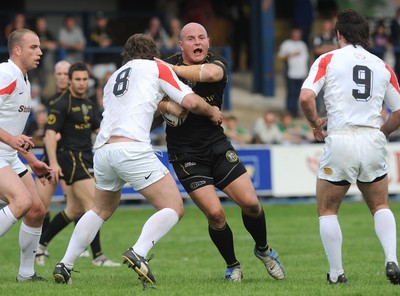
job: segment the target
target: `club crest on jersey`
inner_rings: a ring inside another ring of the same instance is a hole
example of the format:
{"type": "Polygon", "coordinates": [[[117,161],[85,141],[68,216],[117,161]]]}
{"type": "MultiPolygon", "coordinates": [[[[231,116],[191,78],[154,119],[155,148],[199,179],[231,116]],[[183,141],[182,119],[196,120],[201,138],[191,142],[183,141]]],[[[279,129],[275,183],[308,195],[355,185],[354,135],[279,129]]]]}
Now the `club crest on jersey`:
{"type": "Polygon", "coordinates": [[[356,53],[354,54],[355,58],[356,58],[360,60],[365,60],[366,58],[366,56],[361,53],[356,53]]]}
{"type": "Polygon", "coordinates": [[[52,125],[56,123],[56,116],[54,114],[50,114],[48,117],[48,119],[47,123],[50,125],[52,125]]]}
{"type": "Polygon", "coordinates": [[[235,151],[231,150],[228,150],[226,153],[226,159],[230,162],[236,162],[238,160],[238,156],[235,151]]]}
{"type": "Polygon", "coordinates": [[[323,170],[323,172],[327,175],[332,175],[333,174],[333,170],[332,169],[328,167],[324,167],[323,170]]]}

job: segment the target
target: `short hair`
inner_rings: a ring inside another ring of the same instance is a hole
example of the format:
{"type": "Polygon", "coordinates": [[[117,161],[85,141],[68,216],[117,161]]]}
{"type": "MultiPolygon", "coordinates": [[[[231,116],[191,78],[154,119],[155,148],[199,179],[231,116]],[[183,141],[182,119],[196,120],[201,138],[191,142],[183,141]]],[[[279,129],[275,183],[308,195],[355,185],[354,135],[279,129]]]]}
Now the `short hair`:
{"type": "Polygon", "coordinates": [[[24,36],[29,33],[36,35],[37,35],[35,32],[29,29],[24,28],[22,29],[13,30],[8,39],[8,43],[7,43],[9,54],[11,55],[13,47],[17,44],[21,44],[24,36]]]}
{"type": "Polygon", "coordinates": [[[144,59],[151,60],[155,57],[160,57],[160,53],[158,48],[154,41],[150,36],[138,33],[131,36],[127,41],[124,46],[124,48],[121,54],[123,58],[122,64],[126,64],[128,62],[133,59],[144,59]]]}
{"type": "Polygon", "coordinates": [[[351,9],[347,9],[340,12],[337,17],[337,21],[335,26],[335,30],[339,32],[346,40],[346,41],[354,46],[356,45],[360,45],[365,48],[367,48],[370,42],[369,24],[366,17],[351,9]]]}
{"type": "Polygon", "coordinates": [[[85,63],[81,62],[78,62],[71,65],[68,71],[68,75],[69,79],[72,79],[73,72],[78,71],[87,71],[89,74],[89,69],[87,65],[85,63]]]}

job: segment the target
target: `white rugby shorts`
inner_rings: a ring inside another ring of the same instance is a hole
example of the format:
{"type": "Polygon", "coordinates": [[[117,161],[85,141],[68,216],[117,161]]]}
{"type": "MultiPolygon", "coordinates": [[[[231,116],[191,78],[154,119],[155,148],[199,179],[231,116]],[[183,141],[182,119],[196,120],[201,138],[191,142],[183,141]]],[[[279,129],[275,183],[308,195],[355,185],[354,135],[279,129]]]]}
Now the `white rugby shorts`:
{"type": "Polygon", "coordinates": [[[387,141],[383,133],[377,129],[369,128],[354,128],[329,132],[325,140],[324,151],[321,161],[318,173],[318,178],[330,181],[336,182],[345,180],[353,184],[358,180],[362,182],[370,182],[387,173],[388,169],[386,158],[387,153],[386,146],[387,141]]]}
{"type": "Polygon", "coordinates": [[[94,152],[94,172],[96,183],[96,188],[100,190],[105,190],[114,192],[120,190],[127,182],[131,185],[133,189],[137,191],[143,189],[159,180],[169,173],[168,169],[165,167],[155,154],[151,145],[141,142],[116,142],[118,143],[105,144],[94,152]]]}
{"type": "Polygon", "coordinates": [[[19,159],[18,154],[14,151],[10,152],[0,151],[0,168],[2,168],[6,166],[10,166],[17,174],[19,174],[27,170],[27,166],[23,164],[21,160],[19,159]]]}

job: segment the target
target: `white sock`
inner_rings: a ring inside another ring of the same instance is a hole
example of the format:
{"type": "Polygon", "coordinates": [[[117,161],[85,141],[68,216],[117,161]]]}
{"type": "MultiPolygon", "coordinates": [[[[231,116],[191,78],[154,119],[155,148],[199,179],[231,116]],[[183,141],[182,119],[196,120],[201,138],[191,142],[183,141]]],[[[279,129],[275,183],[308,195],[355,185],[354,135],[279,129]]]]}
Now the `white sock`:
{"type": "Polygon", "coordinates": [[[329,216],[322,216],[319,218],[320,230],[320,234],[323,245],[326,253],[330,268],[330,277],[332,281],[336,281],[339,275],[343,274],[344,272],[342,264],[342,234],[340,226],[336,215],[329,216]]]}
{"type": "Polygon", "coordinates": [[[1,237],[18,221],[12,213],[7,205],[0,210],[0,237],[1,237]]]}
{"type": "Polygon", "coordinates": [[[38,246],[41,234],[42,227],[32,227],[28,226],[22,221],[20,228],[19,236],[20,250],[20,256],[21,256],[20,260],[19,275],[22,277],[31,277],[34,273],[34,267],[36,251],[38,246]]]}
{"type": "Polygon", "coordinates": [[[65,264],[68,269],[72,269],[75,261],[82,253],[93,240],[97,233],[100,229],[104,222],[94,211],[90,210],[84,214],[76,225],[70,240],[68,247],[64,256],[61,262],[65,264]]]}
{"type": "Polygon", "coordinates": [[[145,257],[152,247],[179,221],[179,217],[175,210],[168,208],[164,208],[154,214],[147,220],[142,229],[140,236],[137,241],[133,247],[134,251],[139,255],[145,257]]]}
{"type": "Polygon", "coordinates": [[[384,251],[385,255],[385,267],[387,262],[394,262],[398,264],[396,252],[396,224],[394,216],[390,209],[386,208],[387,209],[382,209],[377,211],[374,215],[374,221],[375,231],[380,241],[384,251]]]}

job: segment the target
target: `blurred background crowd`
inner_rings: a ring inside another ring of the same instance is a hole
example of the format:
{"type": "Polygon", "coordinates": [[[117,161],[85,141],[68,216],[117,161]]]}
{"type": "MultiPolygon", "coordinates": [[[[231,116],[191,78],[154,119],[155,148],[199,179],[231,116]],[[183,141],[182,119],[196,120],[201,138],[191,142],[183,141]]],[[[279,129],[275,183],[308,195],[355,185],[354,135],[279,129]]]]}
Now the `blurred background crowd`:
{"type": "MultiPolygon", "coordinates": [[[[183,25],[189,22],[197,22],[205,26],[209,34],[212,50],[228,59],[230,76],[245,72],[251,75],[257,61],[252,48],[262,42],[251,39],[252,33],[261,23],[253,13],[259,9],[272,10],[273,26],[269,29],[273,31],[273,76],[282,77],[284,91],[283,108],[262,110],[262,116],[247,115],[252,119],[251,124],[242,124],[234,109],[229,104],[223,124],[227,136],[236,144],[292,144],[313,143],[312,133],[299,110],[297,101],[300,88],[311,64],[318,56],[337,47],[334,29],[336,14],[342,8],[353,8],[367,15],[371,25],[371,39],[369,50],[391,65],[399,78],[400,72],[400,7],[399,0],[367,0],[361,1],[329,0],[170,0],[139,1],[72,0],[67,3],[48,0],[17,0],[0,4],[0,61],[8,59],[7,40],[9,33],[18,28],[30,28],[39,35],[44,53],[39,67],[29,73],[32,86],[33,110],[25,132],[34,137],[40,148],[46,120],[48,100],[57,92],[53,68],[57,61],[64,60],[71,62],[83,61],[90,65],[91,79],[88,95],[97,106],[101,117],[102,105],[102,89],[110,74],[121,65],[120,53],[125,40],[134,33],[143,33],[152,36],[164,58],[178,51],[179,34],[183,25]]],[[[153,131],[153,145],[164,145],[164,129],[153,131]]],[[[325,111],[321,94],[317,104],[322,116],[325,111]]],[[[385,106],[382,112],[382,121],[388,117],[385,106]]],[[[397,141],[400,135],[394,134],[390,140],[397,141]]]]}

